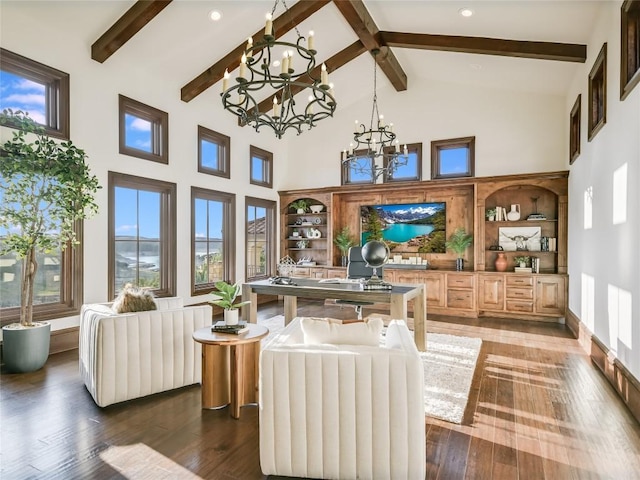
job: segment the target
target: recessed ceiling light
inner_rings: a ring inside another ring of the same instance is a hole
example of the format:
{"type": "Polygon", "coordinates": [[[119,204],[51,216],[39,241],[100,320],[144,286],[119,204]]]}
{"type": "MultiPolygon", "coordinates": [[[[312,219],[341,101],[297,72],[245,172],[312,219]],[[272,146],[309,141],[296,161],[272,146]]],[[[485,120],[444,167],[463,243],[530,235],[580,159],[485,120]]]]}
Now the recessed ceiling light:
{"type": "Polygon", "coordinates": [[[219,21],[222,17],[222,13],[216,10],[211,10],[213,11],[209,12],[209,18],[213,21],[219,21]]]}
{"type": "Polygon", "coordinates": [[[468,8],[463,8],[459,10],[459,14],[464,17],[471,17],[474,13],[472,9],[468,8]]]}

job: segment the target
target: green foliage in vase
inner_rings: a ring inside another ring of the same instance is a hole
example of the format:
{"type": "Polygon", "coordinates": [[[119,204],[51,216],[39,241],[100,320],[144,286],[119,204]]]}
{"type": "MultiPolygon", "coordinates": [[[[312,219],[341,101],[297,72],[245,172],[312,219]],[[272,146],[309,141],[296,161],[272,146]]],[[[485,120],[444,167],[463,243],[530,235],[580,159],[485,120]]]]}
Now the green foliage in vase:
{"type": "Polygon", "coordinates": [[[462,227],[458,227],[454,232],[449,238],[449,239],[445,244],[447,249],[451,250],[457,254],[459,259],[463,256],[466,249],[472,244],[473,240],[473,234],[467,234],[465,229],[462,227]]]}
{"type": "Polygon", "coordinates": [[[351,246],[355,245],[355,241],[351,235],[349,227],[345,225],[341,230],[334,238],[334,243],[340,251],[342,255],[347,255],[348,251],[351,246]]]}
{"type": "Polygon", "coordinates": [[[212,293],[214,299],[209,301],[209,302],[226,310],[237,309],[250,303],[250,300],[234,303],[236,299],[241,293],[241,288],[240,284],[236,283],[232,285],[224,281],[220,281],[215,283],[217,291],[212,293]]]}

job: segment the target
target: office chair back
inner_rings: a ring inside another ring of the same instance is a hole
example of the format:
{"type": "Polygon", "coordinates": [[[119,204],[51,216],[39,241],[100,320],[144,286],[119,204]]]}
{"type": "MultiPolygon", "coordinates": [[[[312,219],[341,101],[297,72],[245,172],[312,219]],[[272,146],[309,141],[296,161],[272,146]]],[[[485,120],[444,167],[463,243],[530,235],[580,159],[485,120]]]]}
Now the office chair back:
{"type": "MultiPolygon", "coordinates": [[[[360,278],[369,279],[373,274],[373,268],[368,266],[362,255],[362,246],[354,246],[349,249],[348,255],[347,274],[347,278],[352,279],[356,279],[360,278]]],[[[382,279],[383,271],[383,267],[377,267],[377,275],[382,279]]]]}

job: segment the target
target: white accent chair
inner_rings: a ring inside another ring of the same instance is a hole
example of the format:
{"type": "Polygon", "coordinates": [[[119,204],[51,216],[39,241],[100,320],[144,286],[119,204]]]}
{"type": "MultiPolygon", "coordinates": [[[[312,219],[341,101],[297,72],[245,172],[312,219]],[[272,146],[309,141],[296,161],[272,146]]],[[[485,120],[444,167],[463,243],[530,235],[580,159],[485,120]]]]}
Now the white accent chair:
{"type": "Polygon", "coordinates": [[[157,310],[118,314],[112,310],[110,304],[87,304],[82,306],[80,320],[79,360],[81,377],[97,405],[101,407],[201,382],[202,373],[201,358],[201,344],[193,341],[192,334],[196,329],[212,324],[212,308],[208,305],[184,307],[182,297],[156,298],[157,310]]]}
{"type": "Polygon", "coordinates": [[[260,458],[262,472],[266,475],[274,475],[331,479],[398,479],[411,480],[424,479],[426,471],[426,453],[423,367],[421,359],[404,321],[393,320],[388,327],[384,346],[332,344],[305,345],[300,318],[296,318],[277,335],[270,339],[261,352],[259,392],[260,458]]]}

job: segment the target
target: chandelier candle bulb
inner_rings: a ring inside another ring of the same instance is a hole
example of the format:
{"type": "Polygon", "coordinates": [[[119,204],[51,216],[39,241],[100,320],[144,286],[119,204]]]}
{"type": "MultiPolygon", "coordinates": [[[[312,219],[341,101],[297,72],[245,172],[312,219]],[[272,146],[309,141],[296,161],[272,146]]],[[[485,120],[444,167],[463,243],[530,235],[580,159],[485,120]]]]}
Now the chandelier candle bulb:
{"type": "Polygon", "coordinates": [[[253,41],[252,37],[248,37],[247,42],[247,46],[246,48],[248,57],[251,58],[253,57],[253,50],[252,52],[253,46],[253,41]]]}
{"type": "Polygon", "coordinates": [[[309,33],[307,41],[307,46],[308,50],[312,51],[313,53],[314,49],[314,32],[312,29],[309,33]]]}
{"type": "Polygon", "coordinates": [[[273,116],[275,117],[279,117],[280,115],[280,106],[278,103],[277,97],[275,96],[274,95],[273,102],[273,116]]]}
{"type": "Polygon", "coordinates": [[[223,77],[222,90],[223,94],[228,88],[228,81],[230,76],[228,72],[228,69],[225,69],[224,75],[223,77]]]}
{"type": "Polygon", "coordinates": [[[284,52],[281,64],[281,74],[288,74],[288,52],[284,52]]]}
{"type": "Polygon", "coordinates": [[[392,132],[393,132],[393,125],[395,124],[391,123],[389,125],[389,131],[392,132]]]}
{"type": "Polygon", "coordinates": [[[294,72],[293,63],[294,52],[290,50],[289,52],[288,50],[288,73],[292,73],[294,72]]]}
{"type": "Polygon", "coordinates": [[[379,117],[378,124],[379,128],[383,128],[384,126],[384,115],[380,114],[379,117]]]}
{"type": "Polygon", "coordinates": [[[246,54],[243,54],[241,60],[239,72],[239,78],[247,80],[246,79],[246,73],[247,68],[246,61],[246,54]]]}
{"type": "Polygon", "coordinates": [[[404,155],[407,155],[408,153],[408,148],[406,144],[405,144],[403,149],[404,155]]]}
{"type": "Polygon", "coordinates": [[[267,13],[266,16],[265,32],[265,36],[272,36],[272,17],[271,13],[267,13]]]}
{"type": "Polygon", "coordinates": [[[308,98],[308,102],[309,102],[307,109],[307,114],[313,114],[313,96],[310,95],[308,98]]]}
{"type": "Polygon", "coordinates": [[[323,62],[321,69],[321,84],[323,85],[327,85],[328,87],[328,73],[326,67],[326,66],[323,62]]]}

